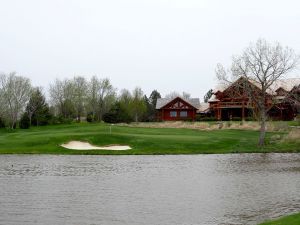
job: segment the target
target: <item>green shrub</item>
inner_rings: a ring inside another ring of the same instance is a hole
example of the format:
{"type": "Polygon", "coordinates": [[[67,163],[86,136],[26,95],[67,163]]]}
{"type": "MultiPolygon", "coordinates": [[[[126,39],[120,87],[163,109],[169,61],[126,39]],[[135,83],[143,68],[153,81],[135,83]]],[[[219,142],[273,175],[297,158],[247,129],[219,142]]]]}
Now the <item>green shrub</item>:
{"type": "Polygon", "coordinates": [[[246,116],[245,121],[255,121],[257,120],[253,117],[247,117],[246,116]]]}
{"type": "Polygon", "coordinates": [[[214,117],[204,117],[200,115],[197,115],[196,117],[196,121],[216,121],[218,120],[214,117]]]}
{"type": "Polygon", "coordinates": [[[180,120],[187,122],[192,122],[194,120],[191,118],[183,118],[180,120]]]}
{"type": "Polygon", "coordinates": [[[0,118],[0,128],[5,128],[5,123],[1,117],[0,118]]]}
{"type": "Polygon", "coordinates": [[[53,125],[64,124],[70,124],[74,121],[73,120],[72,118],[65,118],[61,116],[52,116],[50,120],[49,119],[49,124],[53,125]]]}
{"type": "Polygon", "coordinates": [[[243,119],[240,117],[232,117],[231,121],[241,121],[243,119]]]}
{"type": "Polygon", "coordinates": [[[28,129],[30,126],[30,121],[29,117],[27,113],[24,113],[21,118],[21,119],[19,123],[19,127],[22,129],[28,129]]]}
{"type": "Polygon", "coordinates": [[[90,123],[95,122],[95,118],[93,114],[94,113],[88,113],[86,118],[87,122],[88,122],[90,123]]]}
{"type": "Polygon", "coordinates": [[[104,122],[109,123],[117,123],[122,121],[119,121],[118,116],[116,113],[110,112],[109,113],[105,113],[103,116],[103,118],[104,122]]]}

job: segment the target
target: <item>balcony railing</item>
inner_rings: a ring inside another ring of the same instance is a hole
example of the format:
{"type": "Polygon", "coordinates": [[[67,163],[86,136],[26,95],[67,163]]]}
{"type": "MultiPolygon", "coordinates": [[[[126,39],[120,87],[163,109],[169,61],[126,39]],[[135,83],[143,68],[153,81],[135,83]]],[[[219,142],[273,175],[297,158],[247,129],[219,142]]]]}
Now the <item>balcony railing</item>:
{"type": "Polygon", "coordinates": [[[219,103],[213,106],[213,108],[244,108],[242,107],[247,108],[253,108],[253,104],[249,103],[237,102],[219,102],[219,103]]]}

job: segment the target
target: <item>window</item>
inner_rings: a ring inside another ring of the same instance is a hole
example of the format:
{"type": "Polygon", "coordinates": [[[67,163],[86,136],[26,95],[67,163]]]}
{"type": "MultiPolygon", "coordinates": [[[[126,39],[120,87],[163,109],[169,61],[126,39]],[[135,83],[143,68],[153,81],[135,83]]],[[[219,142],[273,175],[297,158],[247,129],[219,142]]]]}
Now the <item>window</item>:
{"type": "Polygon", "coordinates": [[[187,117],[187,111],[181,111],[180,113],[180,117],[187,117]]]}
{"type": "Polygon", "coordinates": [[[170,111],[170,117],[177,117],[177,111],[170,111]]]}

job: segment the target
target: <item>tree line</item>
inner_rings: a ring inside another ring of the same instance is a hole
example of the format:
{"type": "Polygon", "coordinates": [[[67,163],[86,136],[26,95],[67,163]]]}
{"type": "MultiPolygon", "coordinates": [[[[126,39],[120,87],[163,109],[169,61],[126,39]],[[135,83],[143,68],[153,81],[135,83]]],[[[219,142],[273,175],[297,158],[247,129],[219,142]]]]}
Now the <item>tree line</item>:
{"type": "Polygon", "coordinates": [[[15,73],[0,74],[0,127],[7,127],[14,130],[18,126],[21,128],[28,128],[31,126],[41,126],[51,124],[56,124],[69,123],[75,120],[79,122],[84,119],[90,122],[97,122],[104,121],[110,123],[152,121],[156,121],[155,108],[157,99],[161,97],[160,93],[156,90],[153,90],[150,96],[145,95],[141,88],[137,87],[131,91],[124,89],[118,93],[116,88],[113,86],[108,78],[101,78],[94,76],[88,80],[81,76],[76,76],[70,79],[57,79],[49,85],[49,95],[47,100],[45,93],[41,87],[33,87],[30,80],[26,77],[20,76],[15,73]]]}

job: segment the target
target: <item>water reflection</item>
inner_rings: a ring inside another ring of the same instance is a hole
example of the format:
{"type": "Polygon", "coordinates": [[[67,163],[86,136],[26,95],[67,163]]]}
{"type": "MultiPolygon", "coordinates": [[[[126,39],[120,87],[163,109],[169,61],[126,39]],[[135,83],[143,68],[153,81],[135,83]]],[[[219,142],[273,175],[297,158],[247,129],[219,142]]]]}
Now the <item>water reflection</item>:
{"type": "Polygon", "coordinates": [[[10,225],[37,224],[79,224],[83,225],[98,224],[118,225],[123,224],[139,225],[144,224],[201,224],[205,225],[218,224],[256,224],[267,219],[298,211],[300,210],[300,154],[235,154],[233,155],[200,155],[158,156],[48,156],[6,155],[0,155],[0,224],[10,225]]]}

